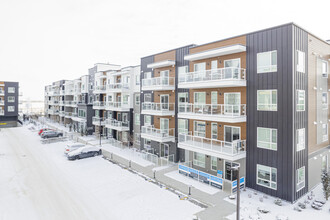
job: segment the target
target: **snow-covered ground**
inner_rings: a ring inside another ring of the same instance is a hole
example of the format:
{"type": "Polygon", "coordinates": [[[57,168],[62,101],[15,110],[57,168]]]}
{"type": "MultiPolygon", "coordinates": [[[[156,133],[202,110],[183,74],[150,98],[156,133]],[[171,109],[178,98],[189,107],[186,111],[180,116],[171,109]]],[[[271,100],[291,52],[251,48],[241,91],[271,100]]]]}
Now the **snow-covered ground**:
{"type": "MultiPolygon", "coordinates": [[[[275,220],[275,219],[302,220],[311,220],[315,218],[317,220],[330,220],[330,201],[326,202],[326,203],[322,208],[322,210],[316,210],[311,207],[312,202],[316,199],[323,200],[325,201],[323,194],[322,187],[320,183],[313,191],[314,196],[315,195],[313,200],[308,200],[307,196],[311,194],[309,193],[300,199],[294,204],[282,201],[282,206],[279,206],[273,203],[276,198],[264,194],[260,192],[258,192],[248,189],[245,191],[241,191],[241,219],[247,220],[250,219],[275,220]],[[302,202],[307,201],[310,203],[306,204],[306,208],[299,212],[293,209],[298,206],[298,202],[304,203],[302,202]],[[266,214],[263,214],[258,211],[258,208],[265,209],[269,210],[270,212],[266,214]],[[252,196],[250,199],[248,195],[252,196]],[[262,202],[261,203],[260,198],[262,198],[262,202]]],[[[226,217],[231,220],[236,220],[236,213],[226,217]]],[[[234,204],[236,204],[236,200],[231,200],[227,197],[225,200],[234,204]]]]}
{"type": "Polygon", "coordinates": [[[66,142],[62,142],[51,144],[41,144],[39,136],[25,127],[20,128],[2,129],[0,133],[0,166],[1,170],[0,181],[0,220],[31,219],[36,220],[68,219],[72,220],[77,219],[81,220],[86,219],[98,220],[107,219],[191,219],[194,214],[203,209],[187,201],[180,200],[177,195],[157,186],[130,172],[100,157],[89,158],[76,161],[68,161],[64,155],[64,146],[66,142]]]}

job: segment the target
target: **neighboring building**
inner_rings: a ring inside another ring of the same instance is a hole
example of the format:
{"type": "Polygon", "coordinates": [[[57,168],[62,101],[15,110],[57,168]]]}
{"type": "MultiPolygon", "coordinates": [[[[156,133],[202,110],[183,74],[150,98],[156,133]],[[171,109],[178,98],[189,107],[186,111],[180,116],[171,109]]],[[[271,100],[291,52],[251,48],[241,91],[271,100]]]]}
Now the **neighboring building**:
{"type": "Polygon", "coordinates": [[[1,81],[0,84],[0,128],[9,127],[16,127],[17,125],[19,108],[18,110],[19,102],[19,83],[17,82],[7,82],[1,81]]]}

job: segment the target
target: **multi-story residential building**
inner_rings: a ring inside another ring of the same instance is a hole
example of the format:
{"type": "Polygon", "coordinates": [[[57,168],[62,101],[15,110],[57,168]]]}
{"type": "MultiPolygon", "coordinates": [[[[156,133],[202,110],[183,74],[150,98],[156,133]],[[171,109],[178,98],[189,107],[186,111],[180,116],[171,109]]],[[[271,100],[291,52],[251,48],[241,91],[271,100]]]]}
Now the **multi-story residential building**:
{"type": "Polygon", "coordinates": [[[60,123],[61,121],[61,116],[60,111],[61,113],[62,109],[60,105],[61,97],[62,97],[60,93],[61,89],[63,86],[65,82],[64,80],[60,80],[60,81],[55,82],[50,85],[45,87],[45,115],[50,119],[56,122],[60,123]]]}
{"type": "Polygon", "coordinates": [[[15,127],[17,126],[19,111],[18,106],[19,100],[19,83],[17,82],[7,82],[1,81],[0,84],[0,128],[9,127],[15,127]]]}

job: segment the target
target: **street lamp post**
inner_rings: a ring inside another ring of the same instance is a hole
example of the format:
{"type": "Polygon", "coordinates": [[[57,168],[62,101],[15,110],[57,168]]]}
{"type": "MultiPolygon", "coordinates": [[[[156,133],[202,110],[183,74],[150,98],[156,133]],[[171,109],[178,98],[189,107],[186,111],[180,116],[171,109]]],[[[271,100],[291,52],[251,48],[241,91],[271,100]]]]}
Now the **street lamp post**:
{"type": "Polygon", "coordinates": [[[240,180],[239,175],[240,165],[237,165],[231,168],[232,171],[236,171],[237,173],[237,199],[236,210],[237,208],[236,212],[237,216],[236,214],[236,220],[240,220],[240,180]]]}

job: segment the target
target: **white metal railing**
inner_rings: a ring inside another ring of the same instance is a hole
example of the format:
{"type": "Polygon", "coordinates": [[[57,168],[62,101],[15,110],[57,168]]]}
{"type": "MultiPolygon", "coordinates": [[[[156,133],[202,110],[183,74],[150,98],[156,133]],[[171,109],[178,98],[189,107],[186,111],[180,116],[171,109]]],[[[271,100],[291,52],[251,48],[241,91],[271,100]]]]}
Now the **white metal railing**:
{"type": "Polygon", "coordinates": [[[200,82],[204,81],[221,80],[245,80],[246,70],[242,68],[228,67],[227,68],[223,68],[207,70],[191,72],[186,73],[182,74],[179,75],[179,83],[200,82]]]}
{"type": "Polygon", "coordinates": [[[101,123],[101,126],[104,125],[104,118],[102,117],[94,116],[92,119],[92,123],[95,125],[100,125],[101,123]]]}
{"type": "Polygon", "coordinates": [[[168,129],[158,129],[151,126],[142,126],[142,132],[140,133],[150,135],[157,137],[164,138],[170,137],[174,137],[175,133],[175,129],[174,128],[168,129]]]}
{"type": "Polygon", "coordinates": [[[73,118],[74,117],[77,117],[79,115],[76,113],[72,113],[73,118]]]}
{"type": "Polygon", "coordinates": [[[143,102],[142,105],[142,110],[149,111],[160,111],[158,112],[167,111],[174,111],[175,109],[175,104],[173,103],[163,103],[147,102],[143,102]]]}
{"type": "Polygon", "coordinates": [[[118,127],[129,129],[129,121],[120,121],[113,119],[106,119],[105,122],[105,124],[111,126],[116,127],[120,128],[118,127]]]}
{"type": "Polygon", "coordinates": [[[94,93],[99,93],[107,91],[106,90],[106,85],[102,85],[98,86],[95,86],[94,91],[94,93]]]}
{"type": "Polygon", "coordinates": [[[108,84],[107,86],[107,90],[117,90],[117,89],[119,90],[124,89],[129,90],[129,84],[127,83],[116,83],[114,84],[108,84]]]}
{"type": "Polygon", "coordinates": [[[193,136],[188,134],[180,133],[179,135],[178,142],[181,143],[188,144],[189,146],[193,146],[193,147],[212,151],[232,156],[237,155],[246,151],[246,140],[236,140],[232,142],[228,142],[214,139],[210,139],[203,137],[193,136]]]}
{"type": "Polygon", "coordinates": [[[75,101],[65,101],[65,103],[64,101],[65,105],[77,105],[77,102],[75,101]]]}
{"type": "Polygon", "coordinates": [[[175,86],[175,78],[173,77],[154,77],[156,78],[152,78],[142,79],[142,87],[157,86],[175,86]]]}
{"type": "Polygon", "coordinates": [[[0,109],[0,115],[4,115],[4,110],[0,109]]]}
{"type": "Polygon", "coordinates": [[[107,138],[107,142],[113,146],[115,147],[122,148],[128,147],[128,143],[124,143],[113,138],[109,138],[108,140],[107,138]]]}
{"type": "Polygon", "coordinates": [[[65,112],[65,116],[70,117],[72,117],[72,112],[65,112]]]}
{"type": "Polygon", "coordinates": [[[93,107],[104,107],[105,106],[105,102],[103,101],[94,101],[93,103],[93,107]]]}
{"type": "Polygon", "coordinates": [[[107,102],[106,105],[106,107],[111,108],[129,108],[129,103],[127,102],[128,103],[120,102],[107,102]]]}
{"type": "Polygon", "coordinates": [[[214,115],[235,116],[239,116],[246,115],[246,105],[244,104],[233,105],[221,104],[208,104],[188,103],[179,103],[178,106],[178,112],[181,113],[195,114],[204,115],[210,115],[210,116],[214,115]]]}

